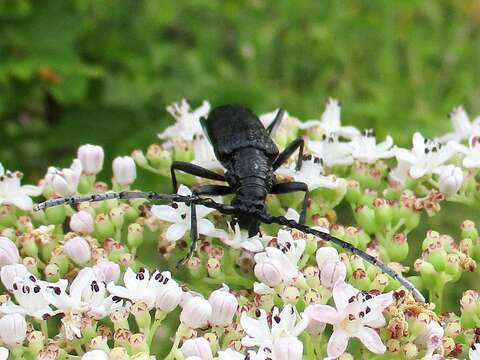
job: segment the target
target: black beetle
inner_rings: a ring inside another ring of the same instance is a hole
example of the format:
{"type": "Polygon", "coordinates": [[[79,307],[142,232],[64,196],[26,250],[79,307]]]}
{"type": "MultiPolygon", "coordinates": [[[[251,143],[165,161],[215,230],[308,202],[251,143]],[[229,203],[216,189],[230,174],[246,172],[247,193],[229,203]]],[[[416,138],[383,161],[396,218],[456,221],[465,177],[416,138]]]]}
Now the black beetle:
{"type": "Polygon", "coordinates": [[[271,138],[271,133],[280,124],[285,111],[280,110],[271,124],[265,129],[259,118],[250,110],[240,105],[223,105],[212,110],[208,117],[200,120],[205,133],[213,146],[216,157],[226,169],[224,176],[191,163],[174,161],[171,166],[171,175],[174,194],[164,194],[149,192],[124,191],[48,200],[34,206],[34,210],[40,210],[49,207],[67,203],[72,205],[87,201],[99,201],[116,198],[121,199],[146,198],[152,200],[183,202],[191,206],[191,246],[185,260],[191,257],[195,251],[198,234],[195,206],[200,204],[217,210],[225,214],[229,214],[236,218],[241,228],[248,230],[249,236],[258,234],[260,222],[275,223],[302,231],[332,242],[357,255],[381,269],[406,287],[419,300],[424,301],[423,296],[409,281],[376,258],[329,234],[304,225],[308,199],[308,186],[301,182],[278,183],[274,172],[299,149],[296,169],[299,170],[302,165],[304,141],[300,137],[290,143],[281,154],[271,138]],[[305,193],[299,222],[281,216],[271,216],[265,212],[265,202],[268,194],[280,194],[301,191],[305,193]],[[193,189],[193,196],[182,196],[177,194],[177,183],[175,171],[181,171],[203,178],[226,182],[229,186],[212,184],[199,186],[193,189]],[[227,195],[235,193],[235,198],[230,205],[218,204],[210,198],[202,198],[202,196],[227,195]]]}

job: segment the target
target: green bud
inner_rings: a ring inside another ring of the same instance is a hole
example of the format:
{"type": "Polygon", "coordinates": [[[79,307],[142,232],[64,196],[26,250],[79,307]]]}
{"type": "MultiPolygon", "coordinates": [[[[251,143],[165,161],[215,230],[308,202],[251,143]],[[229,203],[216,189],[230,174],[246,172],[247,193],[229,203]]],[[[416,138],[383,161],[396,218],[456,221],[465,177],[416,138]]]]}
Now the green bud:
{"type": "Polygon", "coordinates": [[[140,247],[143,242],[144,238],[143,233],[144,229],[143,226],[137,223],[133,223],[128,226],[127,241],[129,246],[133,248],[140,247]]]}
{"type": "Polygon", "coordinates": [[[28,240],[23,243],[22,246],[22,253],[27,256],[36,257],[38,256],[38,252],[39,250],[35,240],[31,239],[33,240],[28,240]]]}
{"type": "Polygon", "coordinates": [[[151,324],[151,316],[149,312],[148,307],[146,303],[141,302],[139,303],[134,303],[131,308],[131,312],[134,316],[137,323],[139,329],[146,329],[150,328],[151,324]]]}
{"type": "Polygon", "coordinates": [[[148,161],[144,154],[141,150],[137,149],[132,152],[131,156],[134,160],[137,165],[142,168],[148,167],[148,161]]]}
{"type": "Polygon", "coordinates": [[[49,224],[58,225],[63,224],[66,218],[66,213],[65,206],[55,206],[57,207],[52,207],[45,209],[45,215],[46,219],[49,224]]]}
{"type": "Polygon", "coordinates": [[[40,254],[43,261],[44,259],[44,262],[49,262],[52,257],[52,253],[56,246],[57,245],[53,242],[48,242],[50,243],[44,244],[40,247],[40,254]]]}
{"type": "Polygon", "coordinates": [[[23,264],[27,269],[27,270],[38,278],[41,278],[40,274],[38,270],[38,264],[36,258],[32,257],[25,257],[22,262],[23,264]]]}
{"type": "Polygon", "coordinates": [[[371,288],[369,289],[375,289],[380,291],[381,292],[388,286],[389,282],[389,278],[384,274],[380,273],[375,277],[371,283],[371,288]]]}
{"type": "Polygon", "coordinates": [[[44,337],[41,331],[33,331],[29,333],[28,332],[26,340],[28,345],[29,352],[33,355],[36,356],[43,348],[44,337]]]}
{"type": "Polygon", "coordinates": [[[382,226],[389,225],[392,221],[392,209],[385,199],[381,198],[376,198],[373,203],[375,214],[376,222],[382,226]]]}
{"type": "Polygon", "coordinates": [[[283,291],[281,296],[285,304],[296,304],[300,298],[300,293],[298,289],[294,286],[287,286],[283,291]]]}
{"type": "Polygon", "coordinates": [[[58,256],[53,256],[51,260],[51,263],[58,265],[59,269],[60,276],[64,276],[68,271],[70,263],[68,256],[64,255],[56,255],[58,256]]]}
{"type": "Polygon", "coordinates": [[[367,272],[363,269],[358,269],[354,270],[352,274],[351,280],[354,286],[355,287],[359,289],[364,291],[368,291],[371,287],[371,282],[369,278],[368,277],[367,272]]]}
{"type": "Polygon", "coordinates": [[[140,212],[137,207],[130,206],[129,204],[121,204],[120,206],[124,214],[124,217],[127,222],[131,222],[136,220],[140,214],[140,212]]]}
{"type": "Polygon", "coordinates": [[[379,229],[378,225],[377,225],[375,217],[375,213],[373,209],[364,205],[360,205],[355,209],[354,215],[356,219],[358,224],[368,233],[372,234],[378,231],[379,229]]]}
{"type": "Polygon", "coordinates": [[[97,233],[100,238],[104,238],[113,237],[115,230],[114,226],[108,215],[101,213],[95,217],[95,229],[97,233]]]}
{"type": "Polygon", "coordinates": [[[415,263],[415,270],[420,273],[422,279],[425,284],[428,284],[429,288],[434,284],[436,284],[436,278],[438,275],[436,270],[435,269],[434,265],[427,261],[420,259],[418,259],[415,263]]]}
{"type": "Polygon", "coordinates": [[[16,218],[16,211],[14,206],[12,205],[1,205],[0,208],[0,225],[3,226],[12,226],[15,224],[16,218]]]}
{"type": "Polygon", "coordinates": [[[461,272],[460,261],[460,256],[454,253],[451,253],[447,255],[447,262],[445,267],[445,271],[450,275],[453,277],[457,277],[461,272]]]}
{"type": "Polygon", "coordinates": [[[447,254],[445,250],[441,249],[437,249],[428,254],[427,259],[434,266],[436,271],[440,272],[444,271],[447,263],[447,254]]]}
{"type": "Polygon", "coordinates": [[[58,265],[54,263],[51,263],[46,265],[44,270],[45,276],[47,281],[52,282],[56,282],[60,280],[60,269],[58,265]]]}
{"type": "Polygon", "coordinates": [[[421,276],[412,276],[408,278],[411,283],[419,290],[423,290],[425,289],[425,285],[421,276]]]}
{"type": "Polygon", "coordinates": [[[349,243],[355,247],[358,247],[358,229],[354,227],[350,226],[345,229],[345,235],[343,240],[344,240],[349,243]]]}
{"type": "Polygon", "coordinates": [[[415,211],[409,211],[405,216],[405,228],[410,231],[411,230],[415,229],[419,225],[421,217],[420,213],[415,211]]]}
{"type": "Polygon", "coordinates": [[[473,240],[473,241],[477,241],[479,239],[479,235],[474,222],[470,220],[465,220],[461,225],[461,230],[462,238],[469,238],[473,240]]]}
{"type": "Polygon", "coordinates": [[[187,262],[187,264],[186,264],[192,278],[195,279],[201,279],[206,276],[206,270],[202,263],[202,262],[198,257],[192,256],[187,262]]]}
{"type": "MultiPolygon", "coordinates": [[[[193,153],[191,147],[188,142],[182,141],[175,141],[175,144],[173,157],[175,161],[191,162],[193,159],[193,153]]],[[[148,158],[148,153],[147,156],[148,158]]]]}
{"type": "Polygon", "coordinates": [[[2,229],[0,235],[8,238],[15,242],[16,238],[16,230],[13,228],[9,228],[2,229]]]}
{"type": "Polygon", "coordinates": [[[217,278],[221,276],[222,274],[220,261],[216,258],[212,258],[209,258],[207,262],[207,269],[208,273],[211,278],[217,278]]]}
{"type": "Polygon", "coordinates": [[[354,204],[359,202],[362,195],[361,192],[360,188],[360,184],[358,181],[354,180],[349,180],[347,183],[347,188],[346,195],[345,197],[348,202],[354,204]]]}
{"type": "Polygon", "coordinates": [[[407,237],[404,233],[395,233],[392,238],[393,242],[387,245],[387,249],[390,260],[396,262],[402,262],[408,256],[409,248],[407,237]]]}
{"type": "Polygon", "coordinates": [[[309,266],[303,270],[304,276],[305,274],[305,279],[307,283],[310,288],[316,288],[320,286],[319,270],[318,268],[313,266],[309,266]]]}

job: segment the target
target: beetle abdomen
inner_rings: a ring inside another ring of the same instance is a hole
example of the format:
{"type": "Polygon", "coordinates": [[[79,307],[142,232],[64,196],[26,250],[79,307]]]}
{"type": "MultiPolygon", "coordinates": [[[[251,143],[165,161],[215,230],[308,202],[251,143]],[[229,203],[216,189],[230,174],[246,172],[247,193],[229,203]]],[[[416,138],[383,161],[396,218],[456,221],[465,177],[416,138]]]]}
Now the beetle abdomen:
{"type": "Polygon", "coordinates": [[[242,148],[250,147],[262,150],[268,158],[275,158],[278,154],[278,149],[257,116],[251,111],[244,107],[236,105],[225,105],[214,109],[203,123],[208,136],[214,148],[217,159],[224,165],[230,154],[242,148]]]}

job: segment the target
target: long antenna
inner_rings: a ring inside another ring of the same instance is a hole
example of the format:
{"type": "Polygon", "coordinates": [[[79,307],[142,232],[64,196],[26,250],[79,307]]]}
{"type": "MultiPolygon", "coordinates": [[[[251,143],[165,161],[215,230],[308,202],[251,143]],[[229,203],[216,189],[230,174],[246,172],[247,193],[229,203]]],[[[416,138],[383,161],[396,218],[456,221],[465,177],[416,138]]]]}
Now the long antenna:
{"type": "MultiPolygon", "coordinates": [[[[38,211],[46,208],[65,204],[74,205],[83,202],[94,202],[113,199],[136,199],[140,198],[172,202],[192,203],[212,208],[224,214],[234,214],[239,211],[232,206],[221,204],[216,202],[210,198],[204,198],[194,195],[185,196],[176,194],[165,194],[153,192],[129,191],[124,191],[120,192],[110,192],[99,194],[63,198],[51,199],[39,204],[34,205],[33,210],[38,211]]],[[[273,223],[289,227],[318,237],[324,240],[329,241],[358,256],[373,265],[377,267],[404,286],[408,290],[409,290],[417,301],[426,302],[423,296],[420,292],[411,282],[388,266],[385,263],[348,243],[325,232],[320,231],[281,216],[272,216],[262,212],[257,212],[257,215],[263,223],[269,224],[273,223]]]]}

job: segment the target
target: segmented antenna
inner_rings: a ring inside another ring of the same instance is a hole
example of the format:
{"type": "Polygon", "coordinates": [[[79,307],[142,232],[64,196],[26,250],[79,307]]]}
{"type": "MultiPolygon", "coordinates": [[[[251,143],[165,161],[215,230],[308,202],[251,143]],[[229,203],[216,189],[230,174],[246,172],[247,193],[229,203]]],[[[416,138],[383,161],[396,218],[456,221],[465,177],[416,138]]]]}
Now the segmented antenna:
{"type": "MultiPolygon", "coordinates": [[[[224,214],[235,214],[236,210],[233,206],[221,204],[216,202],[210,198],[204,198],[194,195],[187,196],[175,194],[165,194],[153,192],[129,191],[124,191],[120,192],[112,192],[82,196],[53,199],[34,205],[33,210],[38,211],[46,208],[65,204],[74,205],[83,202],[94,202],[113,199],[137,199],[139,198],[172,202],[180,202],[189,204],[193,203],[214,209],[224,214]]],[[[307,234],[311,234],[324,240],[331,242],[356,255],[373,265],[377,267],[404,286],[408,290],[409,290],[417,301],[425,302],[424,297],[414,285],[404,277],[386,265],[385,263],[348,243],[325,232],[320,231],[281,216],[272,216],[259,211],[256,215],[260,218],[263,223],[269,224],[273,223],[295,229],[307,234]]]]}

